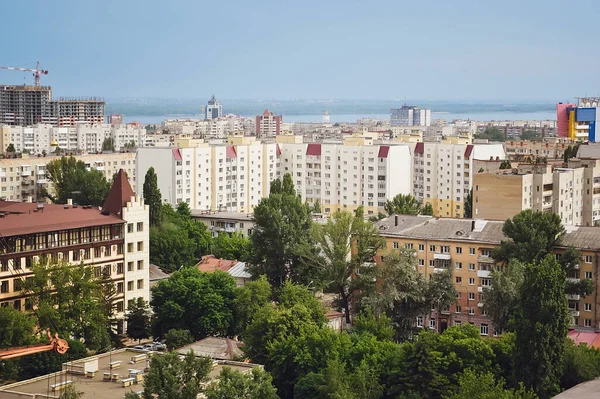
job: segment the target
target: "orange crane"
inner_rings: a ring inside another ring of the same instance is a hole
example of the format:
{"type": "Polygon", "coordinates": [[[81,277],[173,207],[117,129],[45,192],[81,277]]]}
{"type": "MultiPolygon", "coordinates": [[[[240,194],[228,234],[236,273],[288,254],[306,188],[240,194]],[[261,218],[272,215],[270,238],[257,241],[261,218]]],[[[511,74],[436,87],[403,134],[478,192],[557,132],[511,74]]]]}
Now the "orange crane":
{"type": "Polygon", "coordinates": [[[60,354],[66,353],[69,348],[68,342],[66,340],[59,338],[57,333],[53,338],[48,331],[48,337],[50,340],[50,344],[44,344],[27,346],[4,349],[0,349],[0,361],[4,360],[28,355],[48,351],[54,351],[60,354]]]}
{"type": "Polygon", "coordinates": [[[3,66],[1,67],[2,69],[13,70],[29,72],[33,72],[33,75],[35,79],[35,86],[40,86],[40,75],[46,75],[48,74],[48,70],[43,70],[39,68],[39,61],[38,61],[35,69],[27,68],[12,67],[8,66],[3,66]]]}

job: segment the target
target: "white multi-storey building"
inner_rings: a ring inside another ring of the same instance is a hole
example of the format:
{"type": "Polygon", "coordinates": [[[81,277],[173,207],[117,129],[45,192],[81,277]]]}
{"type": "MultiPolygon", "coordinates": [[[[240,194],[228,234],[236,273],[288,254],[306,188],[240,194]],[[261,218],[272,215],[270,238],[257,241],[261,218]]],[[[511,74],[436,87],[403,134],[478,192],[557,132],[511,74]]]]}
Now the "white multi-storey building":
{"type": "Polygon", "coordinates": [[[278,146],[274,143],[262,143],[251,137],[229,137],[229,144],[215,144],[211,145],[200,140],[175,140],[176,148],[139,148],[137,154],[137,174],[143,177],[136,183],[136,191],[140,194],[143,190],[144,177],[150,166],[155,169],[163,201],[174,206],[181,202],[187,202],[192,209],[240,212],[249,212],[259,201],[264,196],[268,195],[271,181],[279,177],[278,146]]]}
{"type": "Polygon", "coordinates": [[[473,160],[503,160],[507,158],[502,144],[448,144],[433,142],[416,143],[414,154],[413,194],[418,200],[424,203],[431,203],[435,216],[456,217],[464,217],[464,202],[472,187],[474,170],[473,169],[473,160]]]}

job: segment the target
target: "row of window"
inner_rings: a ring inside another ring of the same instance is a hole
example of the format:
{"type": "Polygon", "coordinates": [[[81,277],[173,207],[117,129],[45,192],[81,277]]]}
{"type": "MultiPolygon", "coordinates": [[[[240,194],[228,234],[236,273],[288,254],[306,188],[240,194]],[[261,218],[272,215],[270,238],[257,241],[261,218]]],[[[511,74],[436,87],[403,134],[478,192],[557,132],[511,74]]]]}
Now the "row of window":
{"type": "MultiPolygon", "coordinates": [[[[429,252],[438,252],[438,247],[440,253],[451,253],[451,247],[442,245],[438,246],[434,245],[429,245],[429,252]]],[[[490,249],[481,249],[481,256],[490,256],[490,249]]],[[[409,249],[414,249],[414,244],[409,243],[404,244],[404,248],[409,249]]],[[[418,251],[420,252],[425,251],[425,244],[418,244],[418,251]]],[[[459,247],[455,247],[456,254],[463,254],[463,247],[459,247]]],[[[476,248],[469,247],[469,255],[476,255],[476,248]]],[[[397,240],[392,243],[394,249],[399,249],[400,244],[397,240]]]]}

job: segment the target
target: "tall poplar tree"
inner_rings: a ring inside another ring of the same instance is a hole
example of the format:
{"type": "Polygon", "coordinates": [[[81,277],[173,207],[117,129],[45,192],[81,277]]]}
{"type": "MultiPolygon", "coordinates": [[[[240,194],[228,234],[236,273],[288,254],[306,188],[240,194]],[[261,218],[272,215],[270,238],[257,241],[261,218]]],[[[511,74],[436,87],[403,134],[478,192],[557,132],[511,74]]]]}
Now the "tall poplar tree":
{"type": "Polygon", "coordinates": [[[143,188],[143,193],[144,201],[149,207],[150,226],[155,226],[160,225],[162,218],[162,198],[157,182],[157,176],[153,167],[150,167],[146,173],[143,188]]]}

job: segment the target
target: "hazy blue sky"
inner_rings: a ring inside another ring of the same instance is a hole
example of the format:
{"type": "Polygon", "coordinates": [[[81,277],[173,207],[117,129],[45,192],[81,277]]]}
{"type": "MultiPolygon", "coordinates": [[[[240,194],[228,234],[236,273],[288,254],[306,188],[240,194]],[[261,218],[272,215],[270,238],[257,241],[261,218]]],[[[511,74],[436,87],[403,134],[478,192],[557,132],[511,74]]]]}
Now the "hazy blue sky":
{"type": "MultiPolygon", "coordinates": [[[[0,65],[33,66],[38,59],[50,73],[41,82],[53,85],[55,95],[95,95],[109,97],[163,97],[202,98],[214,93],[221,98],[273,98],[404,99],[455,100],[474,99],[522,99],[567,100],[578,95],[591,95],[600,93],[600,55],[596,30],[600,16],[600,1],[513,0],[367,1],[339,0],[270,1],[124,0],[0,0],[0,65]]],[[[29,74],[0,70],[0,83],[18,84],[33,81],[29,74]]]]}

